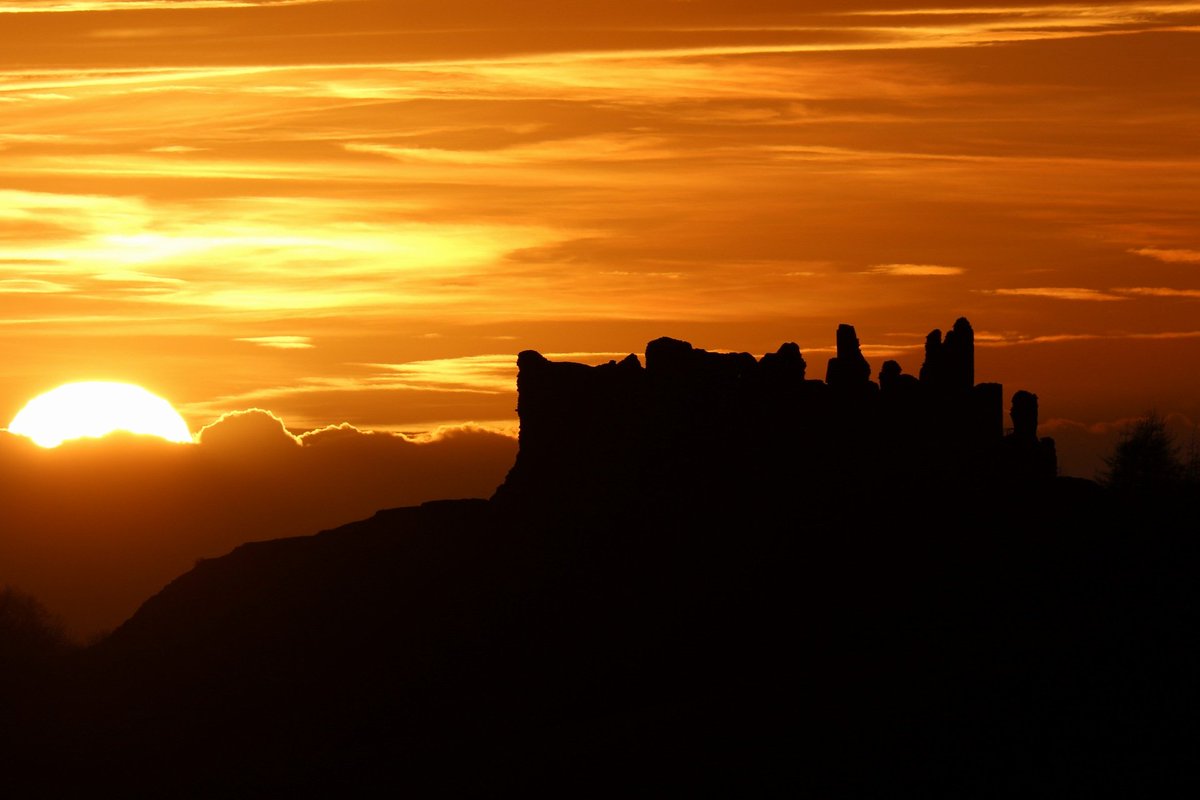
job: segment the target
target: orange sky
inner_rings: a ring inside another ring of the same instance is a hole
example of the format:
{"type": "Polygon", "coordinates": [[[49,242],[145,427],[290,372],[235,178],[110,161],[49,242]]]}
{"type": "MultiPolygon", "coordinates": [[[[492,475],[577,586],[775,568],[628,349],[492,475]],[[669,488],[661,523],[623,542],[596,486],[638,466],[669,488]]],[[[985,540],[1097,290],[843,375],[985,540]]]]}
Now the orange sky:
{"type": "Polygon", "coordinates": [[[34,395],[70,380],[134,381],[171,400],[196,431],[226,412],[257,406],[275,411],[294,430],[345,422],[367,429],[417,432],[466,421],[502,426],[514,423],[514,353],[527,347],[587,361],[635,351],[660,334],[686,338],[700,347],[763,352],[795,339],[819,377],[838,322],[854,323],[876,371],[886,356],[917,372],[924,333],[966,314],[978,330],[978,376],[1039,393],[1045,432],[1058,436],[1065,470],[1090,476],[1096,450],[1120,421],[1155,406],[1185,426],[1200,417],[1200,2],[1031,4],[879,0],[505,0],[326,0],[266,2],[207,0],[0,0],[0,425],[34,395]]]}

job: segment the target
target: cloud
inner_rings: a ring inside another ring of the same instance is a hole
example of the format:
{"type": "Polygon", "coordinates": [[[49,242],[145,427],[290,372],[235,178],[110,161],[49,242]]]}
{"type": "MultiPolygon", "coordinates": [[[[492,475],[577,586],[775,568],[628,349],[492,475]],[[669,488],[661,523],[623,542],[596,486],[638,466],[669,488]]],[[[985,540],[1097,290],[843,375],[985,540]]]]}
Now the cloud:
{"type": "Polygon", "coordinates": [[[119,11],[157,11],[242,8],[307,5],[319,3],[338,2],[338,0],[54,0],[19,0],[19,2],[0,2],[0,14],[84,13],[119,11]]]}
{"type": "Polygon", "coordinates": [[[236,450],[259,454],[282,448],[300,447],[302,442],[288,431],[282,419],[266,410],[255,408],[224,414],[214,422],[201,428],[195,437],[197,442],[207,449],[225,451],[236,450]]]}
{"type": "Polygon", "coordinates": [[[1103,341],[1107,340],[1162,341],[1200,339],[1200,331],[1195,330],[1185,331],[1090,333],[1037,334],[1031,335],[1008,332],[1001,333],[984,331],[976,332],[976,345],[980,347],[1005,347],[1015,345],[1040,344],[1070,342],[1103,341]]]}
{"type": "Polygon", "coordinates": [[[14,584],[65,617],[74,633],[84,635],[115,626],[170,580],[189,569],[196,558],[218,556],[247,541],[309,534],[369,516],[379,509],[411,505],[430,499],[489,496],[514,462],[517,441],[509,434],[476,425],[444,427],[419,437],[361,430],[343,423],[293,435],[279,417],[260,408],[227,414],[201,430],[195,444],[177,445],[150,437],[123,435],[68,442],[53,450],[39,449],[26,438],[0,431],[0,584],[14,584]]]}
{"type": "MultiPolygon", "coordinates": [[[[233,408],[253,406],[276,409],[293,427],[319,428],[328,417],[327,408],[338,409],[339,415],[365,429],[403,433],[414,441],[441,427],[473,421],[494,430],[511,431],[515,423],[516,352],[523,347],[514,343],[510,353],[435,359],[417,359],[401,363],[349,363],[340,365],[344,372],[296,377],[279,383],[265,377],[248,382],[251,388],[175,403],[177,410],[188,420],[210,420],[233,408]]],[[[626,357],[628,351],[618,353],[568,352],[545,352],[548,358],[596,364],[626,357]]],[[[410,346],[416,354],[429,348],[419,337],[410,346]]],[[[290,369],[291,359],[276,359],[272,363],[282,370],[290,369]]],[[[511,343],[516,337],[507,337],[497,337],[511,343]]]]}
{"type": "Polygon", "coordinates": [[[385,370],[390,374],[372,382],[377,386],[388,385],[399,388],[488,393],[508,393],[514,390],[516,374],[516,362],[513,354],[495,354],[454,358],[416,361],[399,364],[374,364],[368,365],[385,370]]]}
{"type": "MultiPolygon", "coordinates": [[[[56,93],[67,101],[16,103],[8,185],[43,189],[4,198],[28,233],[1,248],[13,257],[60,257],[70,286],[117,268],[177,279],[154,287],[108,281],[43,312],[54,319],[114,314],[157,333],[159,315],[202,329],[232,318],[272,319],[363,313],[443,319],[755,319],[880,302],[832,282],[785,290],[753,265],[814,262],[877,265],[878,275],[952,277],[954,266],[881,263],[931,235],[930,220],[946,219],[936,236],[957,242],[936,256],[990,285],[1000,267],[977,254],[1002,252],[977,234],[1017,208],[1028,223],[1011,229],[1004,253],[1020,261],[1035,251],[1063,265],[1053,282],[1071,286],[1092,281],[1071,258],[1089,221],[1055,225],[1067,209],[1099,208],[1116,195],[1152,214],[1180,203],[1168,185],[1147,205],[1121,181],[1161,184],[1130,152],[1167,170],[1155,146],[1134,149],[1106,120],[1129,119],[1133,108],[1065,106],[1056,92],[1099,98],[1097,70],[1042,71],[1006,69],[1031,54],[967,44],[933,56],[922,45],[975,41],[980,27],[1070,17],[1073,25],[1114,25],[1112,12],[1088,8],[997,7],[980,14],[858,19],[774,7],[748,20],[721,3],[652,3],[653,11],[591,3],[563,12],[562,29],[525,39],[503,12],[472,3],[474,34],[447,29],[461,3],[401,12],[364,2],[381,24],[368,36],[334,14],[277,12],[280,31],[246,31],[235,12],[213,37],[194,30],[184,41],[130,40],[129,59],[76,67],[89,46],[111,57],[118,49],[64,40],[71,64],[22,56],[0,72],[0,94],[56,93]],[[55,205],[51,188],[85,183],[96,194],[55,205]],[[774,47],[831,47],[828,53],[758,57],[774,47]],[[920,50],[904,57],[837,48],[909,46],[920,50]],[[1079,153],[1029,131],[1061,129],[1079,153]],[[846,41],[811,41],[814,19],[846,41]],[[536,250],[562,257],[534,264],[521,256],[536,250]],[[629,259],[616,249],[645,242],[629,259]],[[504,37],[475,35],[506,25],[504,37]]],[[[1136,112],[1171,123],[1126,126],[1158,141],[1189,118],[1175,98],[1137,92],[1136,112]]],[[[914,302],[919,291],[964,292],[963,281],[896,281],[887,302],[914,302]]],[[[1161,13],[1143,8],[1118,20],[1136,30],[1161,13]]],[[[1150,72],[1123,70],[1156,85],[1166,63],[1150,72]]]]}
{"type": "Polygon", "coordinates": [[[1129,251],[1132,253],[1155,259],[1167,263],[1193,263],[1200,264],[1200,250],[1182,249],[1138,248],[1129,251]]]}
{"type": "Polygon", "coordinates": [[[71,291],[71,287],[56,282],[37,279],[0,279],[0,294],[39,294],[58,293],[71,291]]]}
{"type": "Polygon", "coordinates": [[[1019,296],[1047,298],[1072,301],[1107,302],[1125,300],[1126,298],[1096,289],[1063,287],[1032,287],[1030,288],[1011,288],[988,290],[992,294],[1007,296],[1019,296]]]}
{"type": "Polygon", "coordinates": [[[977,5],[952,3],[940,5],[913,3],[906,8],[888,9],[848,10],[843,13],[846,18],[858,18],[886,26],[894,18],[896,28],[911,27],[913,38],[947,39],[958,45],[1109,35],[1113,33],[1152,30],[1159,28],[1169,29],[1192,22],[1200,4],[1189,2],[1078,4],[1050,3],[977,5]]]}
{"type": "Polygon", "coordinates": [[[483,150],[456,150],[425,147],[398,147],[390,145],[370,143],[349,143],[344,146],[348,151],[375,154],[404,162],[456,165],[518,165],[542,163],[593,161],[609,163],[633,162],[667,158],[677,154],[673,150],[662,146],[663,142],[647,136],[609,135],[598,135],[540,142],[536,144],[483,150]]]}
{"type": "Polygon", "coordinates": [[[963,274],[965,270],[959,267],[919,264],[884,264],[871,267],[868,272],[876,274],[881,274],[897,276],[954,276],[963,274]]]}
{"type": "Polygon", "coordinates": [[[315,347],[310,337],[293,335],[274,335],[276,336],[242,337],[235,339],[236,341],[246,342],[269,348],[280,349],[310,349],[315,347]]]}
{"type": "MultiPolygon", "coordinates": [[[[214,310],[267,317],[286,313],[356,309],[394,312],[407,306],[410,316],[436,309],[439,316],[485,301],[489,293],[462,283],[493,270],[514,250],[551,244],[565,236],[543,225],[441,220],[392,207],[392,213],[406,213],[409,219],[398,221],[388,213],[389,203],[296,197],[210,199],[186,205],[159,205],[140,198],[0,191],[0,223],[12,231],[0,241],[0,261],[51,261],[59,265],[60,283],[69,277],[97,281],[84,296],[95,308],[132,303],[169,306],[192,318],[209,316],[214,310]]],[[[276,338],[275,344],[260,336],[263,346],[298,347],[305,342],[276,338]]]]}
{"type": "Polygon", "coordinates": [[[1126,287],[1114,289],[1114,291],[1136,296],[1151,297],[1171,297],[1200,298],[1200,290],[1194,289],[1182,289],[1162,287],[1126,287]]]}
{"type": "MultiPolygon", "coordinates": [[[[377,388],[401,388],[411,390],[462,392],[489,394],[510,394],[514,391],[516,378],[516,357],[512,353],[414,361],[401,364],[372,364],[366,365],[388,371],[371,379],[371,384],[377,388]]],[[[625,357],[629,353],[601,352],[549,352],[542,354],[553,360],[569,360],[593,365],[625,357]]]]}

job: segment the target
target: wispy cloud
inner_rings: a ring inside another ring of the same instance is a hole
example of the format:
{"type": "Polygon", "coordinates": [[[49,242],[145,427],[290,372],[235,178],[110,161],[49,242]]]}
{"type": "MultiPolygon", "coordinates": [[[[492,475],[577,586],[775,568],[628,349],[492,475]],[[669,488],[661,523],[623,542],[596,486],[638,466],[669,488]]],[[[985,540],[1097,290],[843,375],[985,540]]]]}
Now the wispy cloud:
{"type": "Polygon", "coordinates": [[[976,333],[976,345],[983,347],[1004,347],[1021,345],[1116,340],[1162,341],[1200,339],[1200,330],[1183,331],[1079,333],[1045,334],[1024,334],[1013,332],[998,333],[992,332],[976,333]]]}
{"type": "Polygon", "coordinates": [[[1114,291],[1136,296],[1151,297],[1169,297],[1200,298],[1200,289],[1184,289],[1161,287],[1125,287],[1114,289],[1114,291]]]}
{"type": "Polygon", "coordinates": [[[516,372],[515,357],[511,354],[497,354],[411,362],[402,364],[377,364],[369,365],[387,371],[388,377],[378,376],[371,381],[376,385],[402,386],[411,389],[491,393],[514,392],[516,372]]]}
{"type": "Polygon", "coordinates": [[[1087,4],[1047,3],[1024,4],[1016,3],[1009,5],[1001,4],[973,6],[967,3],[949,3],[944,5],[912,3],[906,8],[855,10],[831,12],[838,15],[870,17],[928,17],[949,16],[959,17],[976,16],[1003,17],[1016,15],[1025,17],[1043,15],[1062,16],[1080,19],[1115,19],[1127,21],[1145,21],[1150,14],[1169,14],[1200,11],[1200,3],[1182,0],[1175,2],[1087,4]]]}
{"type": "MultiPolygon", "coordinates": [[[[388,375],[370,378],[374,386],[401,386],[408,389],[419,389],[439,391],[459,391],[489,393],[511,393],[515,391],[516,359],[512,353],[417,361],[400,364],[372,364],[368,366],[386,370],[388,375]]],[[[596,364],[626,357],[626,353],[568,352],[554,352],[544,354],[550,359],[596,364]]]]}
{"type": "Polygon", "coordinates": [[[883,264],[871,267],[868,271],[870,273],[897,276],[954,276],[963,274],[965,270],[960,267],[919,264],[883,264]]]}
{"type": "Polygon", "coordinates": [[[336,2],[340,0],[20,0],[20,2],[0,2],[0,14],[69,13],[144,10],[156,10],[160,11],[208,9],[241,8],[306,5],[320,3],[336,2]]]}
{"type": "MultiPolygon", "coordinates": [[[[555,242],[554,232],[496,222],[468,224],[420,219],[396,220],[379,204],[299,197],[215,199],[185,206],[153,204],[138,198],[0,191],[4,204],[0,217],[11,229],[7,242],[0,240],[0,261],[54,262],[63,276],[95,280],[87,289],[75,289],[95,303],[136,301],[185,307],[263,313],[328,309],[409,308],[416,312],[432,303],[467,303],[476,291],[456,282],[492,267],[513,250],[555,242]]],[[[13,284],[28,291],[44,284],[13,284]]]]}
{"type": "Polygon", "coordinates": [[[1118,287],[1107,291],[1087,288],[1053,287],[1036,287],[1032,288],[1021,288],[988,290],[991,295],[1041,297],[1061,300],[1095,302],[1109,302],[1129,299],[1131,297],[1178,297],[1191,298],[1200,297],[1200,290],[1163,287],[1118,287]]]}
{"type": "Polygon", "coordinates": [[[662,147],[661,142],[650,137],[605,135],[580,137],[540,142],[536,144],[484,150],[454,150],[438,148],[400,147],[384,144],[362,143],[349,143],[344,146],[348,151],[382,155],[403,162],[460,165],[507,165],[543,162],[577,162],[581,161],[630,162],[667,158],[676,154],[671,149],[662,147]]]}
{"type": "Polygon", "coordinates": [[[240,337],[234,340],[274,349],[311,349],[315,347],[310,337],[294,335],[274,335],[274,336],[240,337]]]}
{"type": "Polygon", "coordinates": [[[35,279],[0,279],[0,294],[45,294],[66,292],[71,291],[71,287],[57,282],[35,279]]]}
{"type": "Polygon", "coordinates": [[[167,145],[149,148],[147,152],[158,153],[177,153],[182,154],[189,153],[204,152],[207,148],[202,148],[183,145],[167,145]]]}
{"type": "Polygon", "coordinates": [[[1195,263],[1200,264],[1200,250],[1180,249],[1140,248],[1129,251],[1135,254],[1155,259],[1167,263],[1195,263]]]}
{"type": "Polygon", "coordinates": [[[1007,288],[987,290],[989,293],[1004,296],[1016,296],[1046,298],[1071,301],[1104,302],[1120,301],[1126,298],[1096,289],[1086,288],[1060,287],[1031,287],[1027,288],[1007,288]]]}
{"type": "MultiPolygon", "coordinates": [[[[307,397],[338,397],[343,408],[349,400],[392,394],[410,398],[405,404],[414,405],[412,398],[422,396],[441,398],[438,403],[444,407],[451,396],[470,403],[473,397],[503,399],[499,405],[505,412],[511,410],[511,397],[515,396],[517,369],[515,352],[411,361],[403,363],[369,363],[340,365],[340,374],[301,377],[286,384],[262,385],[248,390],[175,405],[180,412],[192,419],[212,419],[231,409],[241,409],[251,405],[274,408],[287,407],[307,397]]],[[[457,418],[448,417],[406,426],[409,431],[429,431],[438,424],[459,422],[470,419],[488,423],[489,427],[508,427],[512,421],[499,419],[500,415],[476,414],[457,418]]],[[[628,353],[554,352],[544,354],[554,360],[598,364],[625,357],[628,353]]],[[[241,340],[257,344],[256,339],[277,339],[282,337],[247,337],[241,340]]]]}

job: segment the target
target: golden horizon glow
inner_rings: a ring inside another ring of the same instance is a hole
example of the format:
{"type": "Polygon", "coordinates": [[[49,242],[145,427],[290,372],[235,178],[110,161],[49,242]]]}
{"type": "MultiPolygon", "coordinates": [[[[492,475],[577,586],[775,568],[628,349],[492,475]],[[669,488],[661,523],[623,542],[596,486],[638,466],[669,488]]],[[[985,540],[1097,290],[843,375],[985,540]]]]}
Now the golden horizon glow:
{"type": "MultiPolygon", "coordinates": [[[[1155,407],[1190,432],[1200,415],[1200,266],[1200,1],[946,0],[439,0],[0,0],[0,460],[10,501],[0,502],[0,582],[26,583],[44,538],[87,528],[85,564],[102,561],[137,537],[176,541],[176,566],[121,583],[127,609],[192,563],[204,540],[220,553],[251,537],[298,535],[382,508],[491,492],[516,452],[516,353],[533,348],[554,359],[604,364],[668,335],[711,351],[766,353],[795,341],[813,378],[823,377],[839,323],[854,324],[874,374],[888,358],[917,374],[927,333],[965,315],[976,329],[976,376],[1038,394],[1043,434],[1056,437],[1063,474],[1091,477],[1123,422],[1155,407]],[[96,368],[160,392],[198,430],[194,447],[79,445],[47,452],[1,428],[32,397],[66,377],[96,377],[96,368]],[[23,534],[30,543],[24,568],[8,542],[23,534]],[[93,502],[57,503],[86,490],[93,502]],[[292,527],[261,529],[282,514],[292,527]],[[506,435],[467,434],[483,424],[506,435]]],[[[73,597],[78,616],[109,627],[118,619],[46,569],[38,595],[73,597]]]]}
{"type": "Polygon", "coordinates": [[[166,400],[137,385],[115,382],[89,381],[65,384],[31,399],[14,418],[8,427],[8,431],[28,438],[43,448],[54,448],[66,441],[82,438],[99,438],[118,431],[157,437],[173,443],[191,443],[193,438],[185,421],[166,400]]]}
{"type": "Polygon", "coordinates": [[[515,7],[475,0],[420,4],[368,0],[0,0],[0,178],[0,339],[7,352],[0,420],[46,381],[45,363],[85,375],[98,362],[160,387],[197,421],[260,403],[304,427],[347,421],[366,429],[417,431],[445,422],[514,419],[513,359],[519,350],[636,352],[662,334],[706,347],[763,353],[796,340],[817,375],[838,323],[852,322],[869,353],[897,353],[906,372],[919,371],[923,335],[961,315],[997,337],[980,351],[980,374],[1040,393],[1044,415],[1094,425],[1138,414],[1147,403],[1200,419],[1200,374],[1170,365],[1196,362],[1200,268],[1200,162],[1195,159],[1200,3],[797,0],[791,3],[655,0],[524,0],[515,7]],[[1137,346],[1138,356],[1117,361],[1111,351],[1137,346]],[[1093,385],[1111,366],[1123,379],[1093,385]]]}

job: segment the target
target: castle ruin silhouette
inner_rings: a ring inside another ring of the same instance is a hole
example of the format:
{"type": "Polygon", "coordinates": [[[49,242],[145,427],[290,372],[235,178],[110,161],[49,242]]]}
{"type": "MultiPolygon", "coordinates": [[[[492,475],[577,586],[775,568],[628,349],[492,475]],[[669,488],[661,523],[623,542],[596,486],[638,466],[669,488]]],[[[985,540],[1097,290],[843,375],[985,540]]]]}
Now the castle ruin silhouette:
{"type": "Polygon", "coordinates": [[[676,339],[662,337],[647,344],[644,367],[635,354],[597,366],[550,361],[535,351],[522,351],[518,358],[520,455],[495,498],[502,502],[660,504],[680,500],[703,504],[715,492],[738,495],[751,502],[765,492],[800,492],[819,501],[838,502],[869,492],[888,494],[1004,491],[1054,479],[1057,469],[1054,441],[1037,435],[1037,395],[1018,390],[1011,399],[1011,431],[1005,431],[1002,385],[993,382],[975,383],[974,334],[969,321],[960,317],[945,335],[935,329],[926,336],[923,363],[917,376],[905,374],[895,360],[884,361],[875,383],[853,326],[842,323],[836,333],[836,355],[829,359],[823,381],[809,378],[800,347],[791,341],[758,359],[748,353],[713,353],[676,339]]]}

